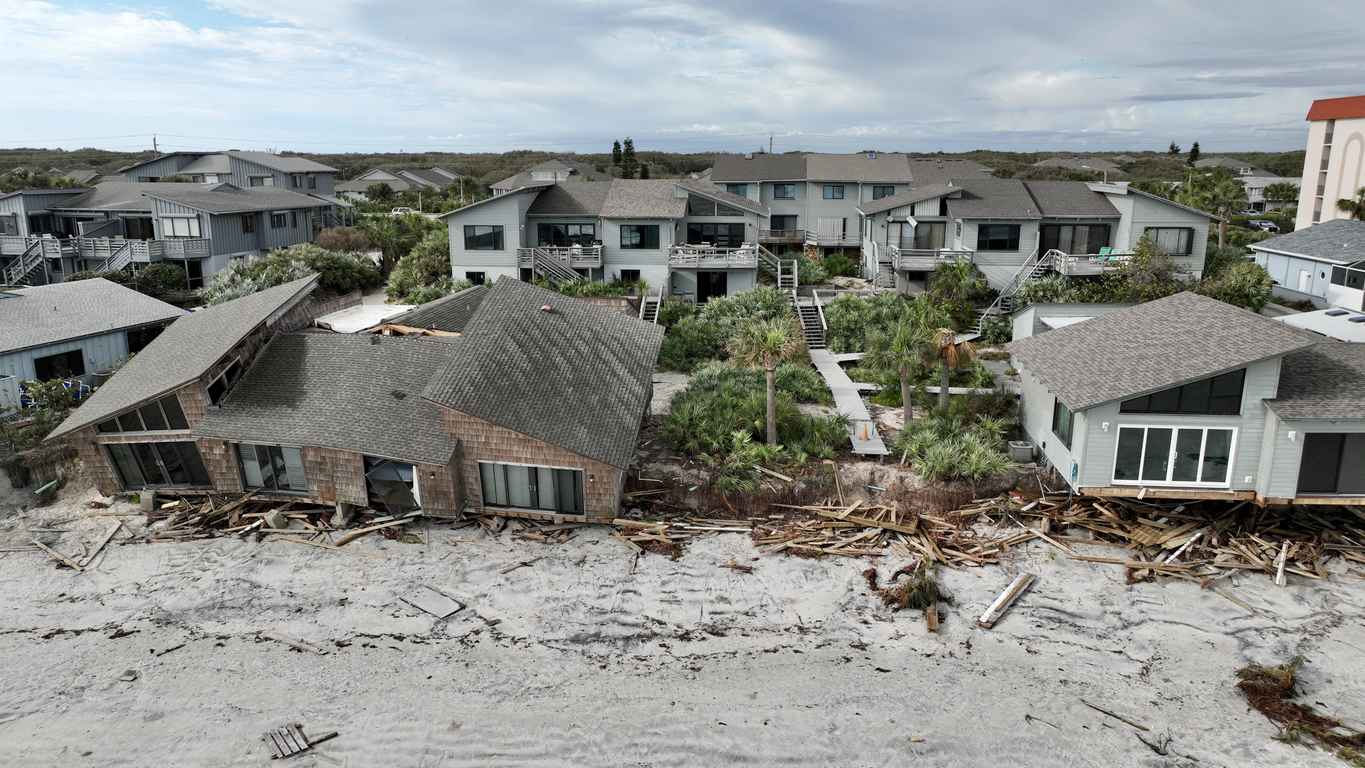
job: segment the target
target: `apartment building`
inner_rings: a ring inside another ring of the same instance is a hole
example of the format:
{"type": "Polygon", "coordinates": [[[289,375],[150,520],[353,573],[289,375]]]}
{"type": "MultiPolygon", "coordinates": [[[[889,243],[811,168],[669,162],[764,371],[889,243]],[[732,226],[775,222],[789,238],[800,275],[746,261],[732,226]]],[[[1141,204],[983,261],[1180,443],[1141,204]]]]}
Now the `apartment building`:
{"type": "Polygon", "coordinates": [[[1306,119],[1309,123],[1309,133],[1295,230],[1302,230],[1318,223],[1349,216],[1337,209],[1337,200],[1353,199],[1365,184],[1365,95],[1350,97],[1316,100],[1310,109],[1306,119]]]}

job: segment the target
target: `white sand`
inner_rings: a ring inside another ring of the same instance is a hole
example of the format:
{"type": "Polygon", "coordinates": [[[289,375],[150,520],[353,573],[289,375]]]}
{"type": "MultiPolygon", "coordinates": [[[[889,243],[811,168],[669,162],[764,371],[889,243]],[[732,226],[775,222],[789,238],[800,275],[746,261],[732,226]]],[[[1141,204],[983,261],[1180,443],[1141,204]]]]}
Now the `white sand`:
{"type": "MultiPolygon", "coordinates": [[[[336,729],[341,736],[289,761],[293,766],[679,766],[740,764],[806,766],[1194,766],[1183,758],[1157,756],[1134,737],[1135,729],[1081,705],[1082,697],[1173,737],[1172,750],[1199,758],[1199,766],[1340,766],[1334,757],[1270,740],[1276,729],[1233,690],[1235,668],[1306,655],[1305,700],[1350,720],[1365,716],[1361,581],[1277,589],[1264,576],[1241,577],[1233,593],[1278,618],[1263,618],[1188,582],[1123,586],[1121,568],[1057,559],[1043,544],[1022,554],[1016,565],[1040,575],[1038,585],[990,632],[973,622],[1014,574],[1001,566],[941,576],[959,601],[946,609],[941,635],[928,635],[920,613],[890,615],[865,592],[863,559],[818,561],[755,553],[747,538],[731,533],[699,539],[679,561],[645,555],[632,577],[630,551],[595,528],[558,547],[501,536],[486,542],[515,551],[439,543],[440,536],[470,536],[441,526],[419,531],[427,545],[400,544],[371,535],[349,546],[393,558],[387,562],[277,541],[260,544],[229,538],[174,544],[111,545],[86,574],[57,569],[44,554],[0,554],[6,592],[0,614],[0,764],[11,766],[263,766],[272,764],[260,734],[293,721],[315,735],[336,729]],[[401,593],[427,584],[467,604],[466,610],[440,622],[400,601],[401,593]],[[282,633],[331,650],[320,657],[257,638],[260,632],[282,633]],[[752,576],[717,567],[731,559],[757,567],[752,576]],[[544,559],[502,576],[498,570],[538,555],[544,559]],[[142,675],[132,684],[115,680],[130,667],[142,675]]],[[[91,492],[53,508],[0,519],[0,543],[23,542],[26,527],[66,527],[52,543],[67,554],[108,526],[73,507],[91,492]]]]}

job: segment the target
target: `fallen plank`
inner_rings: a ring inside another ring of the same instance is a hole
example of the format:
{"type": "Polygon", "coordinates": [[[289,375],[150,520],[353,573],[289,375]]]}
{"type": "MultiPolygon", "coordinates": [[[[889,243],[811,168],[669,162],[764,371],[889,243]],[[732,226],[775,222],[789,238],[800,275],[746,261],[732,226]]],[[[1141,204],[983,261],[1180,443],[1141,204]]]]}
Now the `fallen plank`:
{"type": "Polygon", "coordinates": [[[978,625],[985,629],[991,629],[994,625],[1003,615],[1017,598],[1024,593],[1034,580],[1034,576],[1029,573],[1022,573],[1015,579],[978,620],[978,625]]]}
{"type": "Polygon", "coordinates": [[[1148,727],[1123,717],[1110,711],[1092,704],[1082,699],[1082,703],[1091,708],[1143,731],[1150,731],[1148,727]]]}
{"type": "Polygon", "coordinates": [[[271,640],[317,655],[327,655],[328,651],[314,647],[300,641],[292,640],[282,636],[271,633],[262,633],[261,637],[265,639],[271,640]]]}
{"type": "Polygon", "coordinates": [[[105,546],[119,530],[123,527],[121,522],[116,521],[90,553],[83,558],[79,564],[83,567],[88,566],[105,546]]]}
{"type": "Polygon", "coordinates": [[[668,527],[668,523],[645,522],[618,518],[612,520],[612,524],[621,527],[652,529],[664,528],[668,527]]]}
{"type": "Polygon", "coordinates": [[[789,483],[793,481],[793,478],[770,470],[756,464],[751,466],[756,470],[763,473],[784,481],[789,483]]]}
{"type": "Polygon", "coordinates": [[[504,575],[520,568],[529,566],[543,558],[541,557],[537,557],[530,560],[520,562],[514,565],[499,571],[499,575],[504,575]]]}
{"type": "Polygon", "coordinates": [[[621,541],[631,548],[637,555],[644,552],[643,548],[641,547],[633,541],[623,536],[618,532],[614,537],[621,541]]]}
{"type": "Polygon", "coordinates": [[[371,532],[385,528],[403,524],[407,522],[409,518],[400,518],[353,531],[342,537],[336,542],[336,546],[342,546],[371,532]]]}
{"type": "Polygon", "coordinates": [[[78,564],[36,540],[32,540],[32,544],[36,546],[48,554],[57,561],[70,567],[79,572],[84,569],[78,564]]]}
{"type": "Polygon", "coordinates": [[[391,558],[351,549],[347,549],[333,545],[319,542],[315,542],[295,537],[289,536],[276,535],[275,539],[285,541],[308,545],[321,548],[387,561],[391,558]]]}
{"type": "Polygon", "coordinates": [[[824,509],[816,512],[822,516],[854,523],[863,527],[874,527],[909,534],[918,533],[918,528],[914,526],[909,526],[886,522],[882,522],[863,517],[849,515],[841,510],[837,511],[824,509]]]}

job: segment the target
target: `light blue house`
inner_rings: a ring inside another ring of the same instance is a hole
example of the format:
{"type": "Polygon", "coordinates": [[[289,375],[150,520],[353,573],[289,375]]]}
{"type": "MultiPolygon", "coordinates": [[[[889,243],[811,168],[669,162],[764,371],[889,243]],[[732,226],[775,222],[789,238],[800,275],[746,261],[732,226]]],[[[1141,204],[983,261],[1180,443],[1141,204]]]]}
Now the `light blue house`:
{"type": "Polygon", "coordinates": [[[13,407],[21,403],[20,381],[60,379],[98,386],[100,372],[112,368],[150,343],[165,326],[188,312],[128,288],[100,279],[94,279],[0,291],[0,358],[0,406],[13,407]]]}
{"type": "Polygon", "coordinates": [[[1332,219],[1300,230],[1251,244],[1255,262],[1266,268],[1274,282],[1274,294],[1292,301],[1309,301],[1319,308],[1336,307],[1357,312],[1365,311],[1365,221],[1345,219],[1332,219]]]}
{"type": "Polygon", "coordinates": [[[1084,320],[1075,309],[1061,309],[1077,320],[1007,345],[1021,381],[1021,423],[1045,462],[1055,468],[1075,491],[1091,495],[1166,498],[1251,500],[1259,504],[1365,504],[1365,349],[1365,345],[1333,342],[1209,298],[1184,293],[1084,320]]]}

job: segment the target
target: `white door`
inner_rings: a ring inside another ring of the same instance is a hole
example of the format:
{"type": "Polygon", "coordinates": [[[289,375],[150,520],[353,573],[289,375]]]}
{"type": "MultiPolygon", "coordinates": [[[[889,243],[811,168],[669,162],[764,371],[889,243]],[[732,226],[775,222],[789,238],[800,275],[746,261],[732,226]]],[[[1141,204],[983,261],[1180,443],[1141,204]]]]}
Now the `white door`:
{"type": "Polygon", "coordinates": [[[1307,270],[1299,270],[1298,287],[1298,291],[1306,294],[1309,290],[1309,286],[1310,272],[1307,270]]]}

